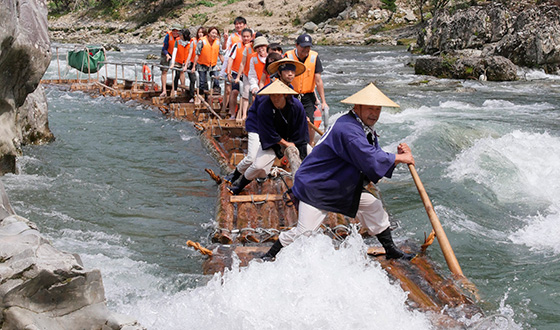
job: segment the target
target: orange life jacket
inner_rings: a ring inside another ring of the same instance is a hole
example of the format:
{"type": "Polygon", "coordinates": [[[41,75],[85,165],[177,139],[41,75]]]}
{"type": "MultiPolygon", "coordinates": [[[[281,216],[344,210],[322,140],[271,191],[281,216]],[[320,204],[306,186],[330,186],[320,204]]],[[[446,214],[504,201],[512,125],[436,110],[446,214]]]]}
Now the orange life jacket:
{"type": "Polygon", "coordinates": [[[203,65],[210,66],[215,66],[217,63],[220,50],[220,44],[217,38],[211,45],[206,36],[200,40],[204,43],[200,54],[198,58],[198,63],[203,65]]]}
{"type": "Polygon", "coordinates": [[[248,61],[250,67],[251,63],[253,66],[257,76],[257,80],[260,81],[261,78],[264,71],[265,64],[266,60],[266,58],[265,57],[265,62],[261,62],[258,56],[258,53],[254,52],[255,53],[252,53],[248,61]]]}
{"type": "Polygon", "coordinates": [[[241,42],[242,38],[236,31],[230,38],[231,39],[230,48],[234,45],[239,42],[241,42]]]}
{"type": "Polygon", "coordinates": [[[198,40],[195,38],[191,38],[189,45],[189,48],[191,52],[191,56],[190,61],[192,63],[194,63],[194,59],[196,55],[196,53],[195,53],[198,40]]]}
{"type": "Polygon", "coordinates": [[[248,76],[249,71],[250,67],[250,59],[252,56],[255,53],[251,44],[250,48],[246,48],[247,52],[245,65],[244,68],[244,72],[245,76],[248,76]]]}
{"type": "Polygon", "coordinates": [[[177,48],[177,52],[175,60],[175,62],[180,64],[184,64],[188,56],[188,48],[190,43],[186,42],[182,45],[179,39],[176,42],[177,48]]]}
{"type": "MultiPolygon", "coordinates": [[[[305,94],[314,92],[316,84],[315,83],[315,71],[316,61],[318,54],[317,52],[310,50],[309,54],[304,63],[306,70],[303,74],[296,77],[292,80],[292,85],[295,91],[301,94],[305,94]]],[[[295,61],[299,61],[295,53],[295,49],[287,52],[286,57],[295,61]]]]}
{"type": "MultiPolygon", "coordinates": [[[[243,52],[246,47],[242,42],[238,42],[236,48],[236,53],[232,66],[232,72],[234,72],[238,73],[240,65],[242,61],[243,57],[243,52]]],[[[252,47],[251,50],[252,52],[252,47]]]]}
{"type": "Polygon", "coordinates": [[[168,42],[168,46],[167,50],[170,56],[172,56],[174,47],[175,45],[175,41],[179,38],[174,38],[171,31],[168,31],[167,34],[169,37],[168,42]]]}

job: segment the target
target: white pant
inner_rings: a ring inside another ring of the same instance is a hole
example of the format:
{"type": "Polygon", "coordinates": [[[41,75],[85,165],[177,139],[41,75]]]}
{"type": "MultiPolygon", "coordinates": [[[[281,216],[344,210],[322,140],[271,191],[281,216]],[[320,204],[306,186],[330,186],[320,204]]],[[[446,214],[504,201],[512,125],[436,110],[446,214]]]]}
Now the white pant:
{"type": "Polygon", "coordinates": [[[242,98],[248,99],[249,98],[250,86],[249,80],[247,76],[242,73],[242,88],[241,92],[242,98]]]}
{"type": "Polygon", "coordinates": [[[246,179],[251,180],[258,178],[264,178],[269,174],[277,154],[270,148],[264,151],[260,146],[254,161],[246,171],[244,175],[246,179]]]}
{"type": "Polygon", "coordinates": [[[247,153],[243,159],[237,164],[237,169],[240,173],[244,174],[254,161],[259,149],[261,149],[259,134],[254,132],[248,132],[248,142],[247,153]]]}
{"type": "MultiPolygon", "coordinates": [[[[369,193],[363,192],[360,199],[358,211],[356,217],[372,236],[379,234],[390,226],[388,214],[383,208],[382,202],[369,193]]],[[[290,244],[302,234],[310,234],[318,229],[327,215],[327,211],[321,210],[304,202],[299,201],[299,213],[297,226],[279,235],[280,242],[284,247],[290,244]]]]}

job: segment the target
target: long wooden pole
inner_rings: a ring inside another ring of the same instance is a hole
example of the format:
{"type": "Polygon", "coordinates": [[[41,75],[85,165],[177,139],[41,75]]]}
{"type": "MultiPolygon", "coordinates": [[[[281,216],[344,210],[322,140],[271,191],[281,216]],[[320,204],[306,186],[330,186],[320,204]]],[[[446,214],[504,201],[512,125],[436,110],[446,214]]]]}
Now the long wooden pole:
{"type": "Polygon", "coordinates": [[[59,47],[56,47],[57,62],[58,74],[59,80],[59,84],[61,81],[60,67],[59,58],[59,47]]]}
{"type": "Polygon", "coordinates": [[[464,278],[463,273],[443,228],[438,217],[435,212],[433,206],[423,185],[414,166],[409,164],[409,169],[422,200],[431,223],[448,266],[451,272],[456,276],[460,278],[464,278]]]}
{"type": "Polygon", "coordinates": [[[222,120],[222,119],[213,109],[210,104],[209,104],[205,101],[203,97],[198,94],[196,94],[196,96],[207,108],[211,113],[215,115],[218,119],[222,120]]]}

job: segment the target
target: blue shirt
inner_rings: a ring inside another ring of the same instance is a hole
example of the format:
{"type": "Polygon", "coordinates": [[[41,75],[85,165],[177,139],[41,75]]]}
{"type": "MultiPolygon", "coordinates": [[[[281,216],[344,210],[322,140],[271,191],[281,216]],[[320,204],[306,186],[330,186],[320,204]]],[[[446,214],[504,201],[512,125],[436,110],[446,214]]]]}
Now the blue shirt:
{"type": "Polygon", "coordinates": [[[257,114],[258,131],[262,149],[266,150],[276,145],[283,139],[296,145],[299,149],[307,145],[309,138],[307,124],[307,119],[305,111],[301,102],[290,94],[287,99],[286,106],[283,110],[279,110],[274,107],[269,96],[265,95],[258,107],[257,114]],[[282,122],[282,119],[286,119],[285,125],[279,127],[278,122],[282,122]],[[281,115],[283,111],[286,115],[281,115]]]}
{"type": "Polygon", "coordinates": [[[361,125],[352,114],[348,113],[340,117],[336,122],[324,135],[309,155],[305,159],[296,173],[292,189],[294,194],[298,199],[319,209],[340,213],[353,218],[357,212],[361,193],[363,189],[364,178],[376,183],[383,177],[391,177],[395,166],[395,155],[383,151],[379,146],[377,137],[370,143],[361,125]]]}

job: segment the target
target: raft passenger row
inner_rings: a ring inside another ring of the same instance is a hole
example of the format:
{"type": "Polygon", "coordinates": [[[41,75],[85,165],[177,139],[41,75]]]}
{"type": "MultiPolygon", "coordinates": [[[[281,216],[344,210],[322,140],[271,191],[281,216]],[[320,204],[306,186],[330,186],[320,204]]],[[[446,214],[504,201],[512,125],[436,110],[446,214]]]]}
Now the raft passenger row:
{"type": "MultiPolygon", "coordinates": [[[[202,70],[204,76],[209,72],[214,85],[210,88],[197,88],[196,84],[185,85],[184,73],[193,73],[209,37],[195,52],[192,67],[189,63],[192,52],[178,68],[173,63],[177,54],[174,48],[169,65],[151,63],[113,62],[103,59],[92,68],[88,48],[78,70],[88,74],[88,78],[66,79],[43,80],[42,84],[55,85],[97,96],[115,96],[159,109],[163,115],[179,120],[191,122],[200,133],[202,143],[219,163],[221,174],[205,169],[218,185],[218,199],[216,209],[216,223],[210,245],[206,248],[190,240],[188,244],[208,256],[203,266],[204,274],[219,272],[232,265],[234,252],[240,259],[244,267],[251,259],[264,257],[270,261],[299,229],[295,193],[302,196],[294,182],[294,175],[306,154],[310,153],[316,139],[323,132],[312,123],[318,117],[316,112],[306,110],[306,94],[318,92],[320,101],[315,96],[311,105],[314,110],[316,102],[328,111],[321,82],[304,83],[304,79],[317,78],[307,73],[309,61],[299,59],[302,47],[317,65],[318,55],[311,50],[311,37],[305,34],[296,39],[296,50],[288,52],[288,58],[266,54],[259,70],[257,89],[252,89],[254,81],[249,82],[249,71],[255,68],[252,64],[240,80],[231,68],[236,58],[222,61],[227,64],[223,93],[214,70],[202,70]],[[251,116],[280,137],[280,141],[265,149],[268,137],[259,132],[260,142],[252,163],[242,168],[249,153],[254,152],[255,137],[248,128],[251,116]],[[102,75],[101,65],[115,65],[114,76],[102,75]],[[162,68],[162,86],[156,84],[153,73],[155,68],[162,68]],[[125,66],[134,66],[135,78],[125,77],[125,66]],[[244,81],[248,93],[240,92],[239,80],[244,81]],[[168,72],[172,73],[172,84],[168,85],[165,78],[168,72]],[[269,119],[264,118],[265,109],[270,109],[269,119]],[[303,93],[295,91],[296,86],[303,86],[303,93]],[[237,105],[237,94],[241,94],[241,102],[237,105]],[[141,68],[142,80],[137,73],[137,68],[141,68]],[[116,76],[120,66],[122,75],[116,76]],[[288,107],[297,112],[287,112],[288,107]]],[[[376,236],[384,247],[372,246],[367,250],[408,293],[410,307],[433,312],[434,322],[442,326],[462,326],[457,315],[469,317],[482,312],[470,297],[474,292],[467,293],[452,279],[440,275],[441,271],[427,258],[424,252],[434,238],[433,233],[420,251],[406,242],[400,251],[392,242],[389,228],[376,232],[363,219],[359,220],[345,212],[327,212],[319,223],[321,231],[338,241],[343,241],[355,226],[364,237],[376,236]]],[[[393,106],[377,100],[391,101],[372,84],[348,99],[351,104],[362,104],[368,107],[393,106]]],[[[260,60],[263,51],[254,52],[253,48],[268,46],[268,42],[260,36],[254,39],[251,51],[236,52],[246,64],[248,58],[260,60]]],[[[361,107],[355,107],[348,118],[354,118],[364,130],[373,125],[361,107]]],[[[454,264],[446,257],[446,262],[462,284],[468,283],[454,264]]],[[[370,182],[361,196],[379,196],[376,186],[370,182]]],[[[407,162],[401,155],[411,151],[403,144],[393,162],[407,162]]],[[[198,87],[204,86],[208,80],[199,76],[198,87]]],[[[178,34],[176,28],[168,32],[166,39],[178,34]]],[[[435,227],[438,239],[446,239],[444,234],[435,227]]],[[[370,143],[377,145],[377,138],[373,132],[370,143]]],[[[220,54],[220,50],[209,48],[214,55],[220,54]]],[[[300,211],[309,204],[300,201],[300,211]]],[[[217,28],[211,28],[212,35],[218,33],[217,28]]],[[[217,62],[210,62],[211,66],[218,67],[217,62]]]]}

